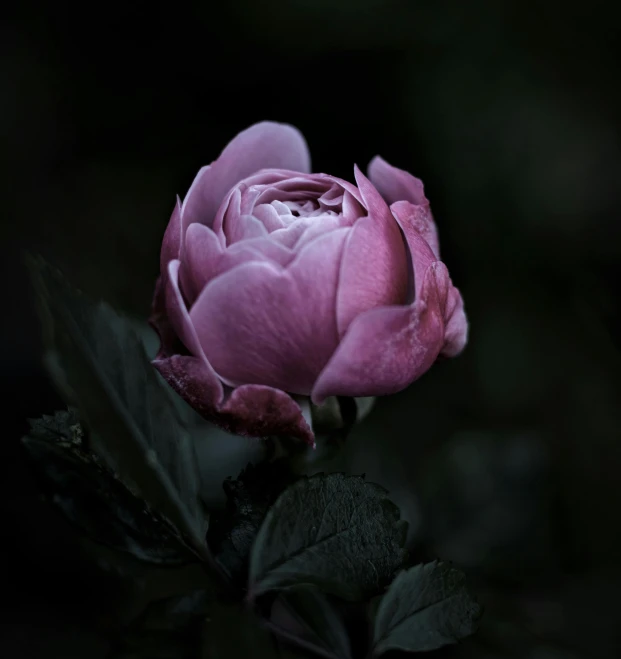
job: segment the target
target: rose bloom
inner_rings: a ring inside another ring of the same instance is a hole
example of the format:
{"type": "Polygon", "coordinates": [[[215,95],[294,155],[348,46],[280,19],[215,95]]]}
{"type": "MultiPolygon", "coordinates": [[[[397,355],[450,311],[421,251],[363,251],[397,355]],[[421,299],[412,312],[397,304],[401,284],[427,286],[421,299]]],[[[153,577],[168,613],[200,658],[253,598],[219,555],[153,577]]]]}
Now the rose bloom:
{"type": "Polygon", "coordinates": [[[315,438],[299,404],[307,397],[319,406],[328,396],[362,397],[390,394],[402,390],[429,369],[439,355],[454,356],[462,350],[468,337],[462,299],[440,258],[436,227],[420,180],[375,156],[365,175],[354,166],[355,184],[323,173],[311,173],[309,151],[301,133],[289,125],[265,122],[248,127],[231,141],[216,161],[200,170],[182,203],[178,200],[165,233],[161,253],[161,275],[156,286],[151,321],[162,341],[154,365],[168,382],[199,414],[232,433],[249,436],[289,435],[313,443],[315,438]]]}

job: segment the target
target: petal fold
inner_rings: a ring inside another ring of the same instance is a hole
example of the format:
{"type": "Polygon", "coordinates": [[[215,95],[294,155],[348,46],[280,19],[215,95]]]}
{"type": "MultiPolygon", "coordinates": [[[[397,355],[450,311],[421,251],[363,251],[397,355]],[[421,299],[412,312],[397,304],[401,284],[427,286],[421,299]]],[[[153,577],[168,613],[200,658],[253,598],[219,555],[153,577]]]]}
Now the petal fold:
{"type": "Polygon", "coordinates": [[[437,261],[427,269],[419,298],[410,306],[374,308],[357,317],[352,323],[334,355],[319,377],[312,391],[312,399],[315,404],[320,404],[329,396],[351,396],[356,397],[385,395],[400,392],[429,369],[438,356],[444,344],[445,325],[443,315],[450,281],[447,270],[442,262],[437,261]]]}
{"type": "Polygon", "coordinates": [[[351,230],[342,260],[337,299],[337,317],[339,336],[342,337],[351,323],[358,315],[376,307],[404,303],[406,299],[408,280],[408,259],[405,245],[398,224],[383,198],[366,177],[356,167],[355,174],[364,203],[369,215],[356,221],[351,230]]]}

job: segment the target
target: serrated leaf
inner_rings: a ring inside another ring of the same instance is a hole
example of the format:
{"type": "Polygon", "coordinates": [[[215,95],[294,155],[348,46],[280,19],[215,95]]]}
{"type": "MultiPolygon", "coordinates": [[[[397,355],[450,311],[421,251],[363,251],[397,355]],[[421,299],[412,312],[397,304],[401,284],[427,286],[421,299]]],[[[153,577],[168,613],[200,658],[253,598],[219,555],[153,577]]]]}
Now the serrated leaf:
{"type": "Polygon", "coordinates": [[[399,510],[388,498],[385,490],[378,485],[366,482],[361,477],[338,474],[320,474],[301,480],[285,490],[268,513],[256,538],[251,557],[249,579],[251,596],[300,584],[311,584],[349,601],[361,599],[382,589],[401,566],[404,559],[405,523],[399,520],[399,510]]]}
{"type": "Polygon", "coordinates": [[[480,608],[470,595],[466,587],[463,573],[445,564],[435,562],[419,565],[402,572],[397,576],[380,602],[374,624],[374,654],[377,656],[389,650],[400,650],[414,652],[430,651],[455,642],[472,634],[476,629],[481,612],[480,608]]]}
{"type": "Polygon", "coordinates": [[[33,461],[49,499],[75,527],[91,539],[108,547],[126,552],[141,560],[159,564],[173,565],[191,561],[193,557],[166,520],[152,511],[123,484],[116,477],[100,458],[86,447],[83,440],[84,434],[77,418],[72,412],[65,411],[30,421],[31,431],[22,441],[33,461]]]}
{"type": "Polygon", "coordinates": [[[293,644],[296,639],[301,639],[307,649],[314,648],[315,653],[327,659],[351,659],[351,649],[348,635],[340,615],[325,596],[315,588],[306,586],[295,586],[280,594],[272,606],[271,619],[275,629],[284,629],[293,644]]]}
{"type": "Polygon", "coordinates": [[[246,585],[248,574],[248,561],[254,540],[269,508],[285,488],[295,480],[295,476],[290,472],[288,463],[285,459],[272,462],[262,462],[256,465],[250,464],[234,479],[225,479],[223,486],[227,499],[226,509],[212,514],[207,538],[210,547],[216,558],[233,581],[241,586],[246,585]]]}
{"type": "Polygon", "coordinates": [[[48,368],[59,386],[84,417],[93,438],[95,450],[132,490],[137,490],[150,506],[172,522],[195,552],[204,559],[208,558],[205,540],[206,519],[199,497],[200,484],[193,446],[177,415],[168,390],[164,388],[147,357],[142,343],[128,321],[119,316],[105,303],[94,303],[69,287],[60,274],[40,259],[32,259],[30,265],[44,326],[46,343],[49,351],[48,368]]]}

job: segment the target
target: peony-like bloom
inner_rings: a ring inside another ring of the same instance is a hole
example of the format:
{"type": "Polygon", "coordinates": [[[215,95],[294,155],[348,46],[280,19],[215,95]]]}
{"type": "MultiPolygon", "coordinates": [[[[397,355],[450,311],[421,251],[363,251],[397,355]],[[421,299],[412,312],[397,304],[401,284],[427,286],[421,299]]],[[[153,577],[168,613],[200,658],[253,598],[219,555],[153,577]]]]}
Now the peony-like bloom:
{"type": "Polygon", "coordinates": [[[156,287],[151,321],[162,341],[154,365],[170,384],[198,413],[232,433],[249,436],[288,435],[313,443],[314,436],[298,402],[306,396],[319,405],[329,396],[375,396],[399,392],[428,370],[439,355],[454,356],[462,350],[468,337],[462,299],[440,258],[436,228],[420,180],[377,157],[369,164],[368,178],[355,166],[355,184],[326,174],[311,173],[308,148],[301,133],[289,125],[265,122],[248,127],[231,141],[216,161],[200,170],[182,204],[178,199],[164,236],[161,254],[161,276],[156,287]]]}

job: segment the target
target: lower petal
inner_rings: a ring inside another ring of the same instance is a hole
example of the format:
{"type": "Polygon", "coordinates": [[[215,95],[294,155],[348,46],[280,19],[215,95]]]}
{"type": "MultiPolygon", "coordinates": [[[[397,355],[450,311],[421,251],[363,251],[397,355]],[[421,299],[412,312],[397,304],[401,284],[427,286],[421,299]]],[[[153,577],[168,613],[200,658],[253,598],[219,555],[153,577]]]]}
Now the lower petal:
{"type": "Polygon", "coordinates": [[[193,408],[205,418],[211,420],[213,415],[221,404],[224,396],[223,385],[204,359],[198,357],[181,355],[175,355],[170,357],[155,359],[152,363],[162,376],[175,391],[182,398],[193,408]]]}
{"type": "Polygon", "coordinates": [[[153,364],[164,378],[179,395],[202,416],[225,430],[234,434],[250,437],[286,436],[298,438],[314,447],[314,435],[299,406],[291,397],[281,390],[259,385],[245,385],[233,390],[227,398],[223,401],[223,389],[219,380],[200,358],[178,355],[165,359],[155,360],[153,364]]]}
{"type": "Polygon", "coordinates": [[[243,385],[233,390],[229,398],[218,411],[216,418],[216,423],[232,433],[251,437],[284,436],[299,438],[309,445],[314,446],[315,442],[313,433],[299,405],[286,393],[278,389],[261,385],[243,385]]]}

